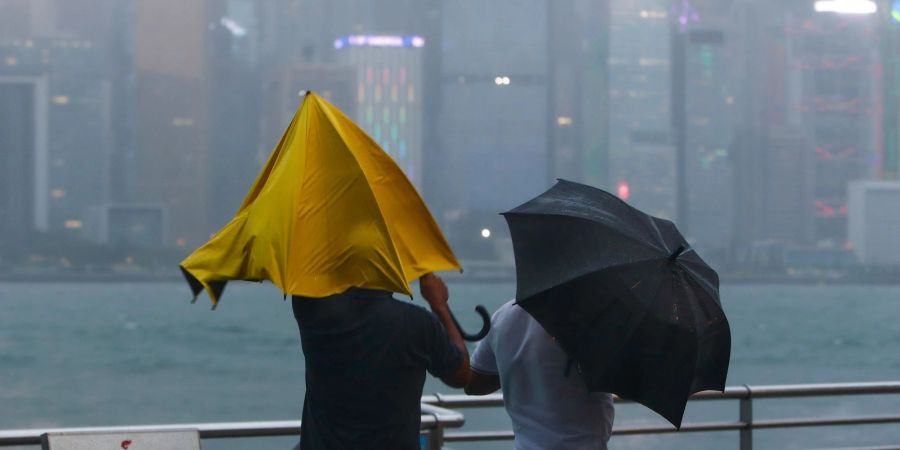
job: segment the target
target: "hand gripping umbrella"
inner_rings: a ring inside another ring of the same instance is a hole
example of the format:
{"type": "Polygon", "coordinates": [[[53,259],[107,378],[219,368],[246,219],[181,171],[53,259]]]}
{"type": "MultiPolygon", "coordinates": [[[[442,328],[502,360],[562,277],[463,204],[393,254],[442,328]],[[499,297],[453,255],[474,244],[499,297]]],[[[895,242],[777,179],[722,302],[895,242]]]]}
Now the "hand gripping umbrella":
{"type": "MultiPolygon", "coordinates": [[[[460,266],[420,196],[398,166],[368,135],[335,107],[317,95],[309,93],[254,183],[234,218],[206,243],[186,258],[180,266],[196,298],[201,291],[206,290],[215,308],[228,280],[270,281],[281,289],[285,296],[325,297],[354,287],[376,289],[411,295],[409,283],[427,273],[440,270],[459,270],[460,266]]],[[[490,317],[482,306],[476,309],[484,322],[481,332],[476,334],[460,333],[469,340],[479,340],[488,332],[490,317]]]]}
{"type": "Polygon", "coordinates": [[[672,222],[647,215],[609,193],[586,185],[561,180],[548,191],[503,215],[508,222],[514,247],[517,277],[517,303],[535,318],[557,341],[572,359],[590,391],[609,392],[645,405],[680,428],[687,399],[693,393],[704,390],[724,390],[730,355],[730,328],[720,304],[718,276],[685,241],[672,222]]]}

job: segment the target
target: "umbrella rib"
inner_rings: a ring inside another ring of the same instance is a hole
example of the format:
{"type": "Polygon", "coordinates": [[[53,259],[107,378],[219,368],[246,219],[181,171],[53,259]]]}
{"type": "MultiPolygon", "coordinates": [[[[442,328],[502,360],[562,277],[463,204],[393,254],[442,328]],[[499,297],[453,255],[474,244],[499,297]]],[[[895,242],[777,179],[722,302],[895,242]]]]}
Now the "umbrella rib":
{"type": "MultiPolygon", "coordinates": [[[[381,223],[392,238],[388,240],[392,259],[395,264],[402,269],[403,265],[390,228],[387,223],[382,207],[370,183],[366,182],[365,186],[378,209],[379,217],[381,223]]],[[[346,145],[347,139],[343,129],[339,125],[331,110],[327,108],[318,108],[329,118],[329,123],[334,129],[343,141],[346,145]]],[[[355,155],[352,159],[363,175],[368,181],[368,174],[355,155]]],[[[381,147],[361,128],[359,129],[365,138],[369,140],[371,144],[379,148],[381,147]]],[[[405,279],[407,274],[403,273],[404,280],[402,280],[408,291],[409,289],[409,282],[405,279]]],[[[353,153],[348,146],[347,150],[353,153]]]]}

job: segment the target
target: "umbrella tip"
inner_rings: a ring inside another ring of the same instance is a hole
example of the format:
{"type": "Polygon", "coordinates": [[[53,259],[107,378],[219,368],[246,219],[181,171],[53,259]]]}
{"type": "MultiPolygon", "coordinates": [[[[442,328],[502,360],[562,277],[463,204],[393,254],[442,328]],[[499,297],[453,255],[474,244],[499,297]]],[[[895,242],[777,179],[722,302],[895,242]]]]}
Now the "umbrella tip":
{"type": "Polygon", "coordinates": [[[679,256],[685,251],[686,247],[682,244],[669,256],[669,260],[673,262],[676,261],[679,256]]]}
{"type": "Polygon", "coordinates": [[[199,295],[194,295],[190,302],[191,304],[195,304],[197,300],[198,296],[199,295]]]}

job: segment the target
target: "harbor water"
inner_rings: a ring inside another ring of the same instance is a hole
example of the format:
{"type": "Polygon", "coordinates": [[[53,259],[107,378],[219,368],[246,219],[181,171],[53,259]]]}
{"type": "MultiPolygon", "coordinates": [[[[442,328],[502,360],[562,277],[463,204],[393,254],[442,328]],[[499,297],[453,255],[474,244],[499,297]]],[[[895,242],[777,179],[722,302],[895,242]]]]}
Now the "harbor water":
{"type": "MultiPolygon", "coordinates": [[[[184,283],[0,283],[0,429],[299,419],[304,391],[302,354],[290,304],[269,284],[233,283],[228,286],[218,310],[211,311],[206,297],[191,305],[189,288],[184,283]]],[[[722,286],[722,303],[731,323],[733,343],[728,385],[900,380],[900,286],[747,284],[722,286]]],[[[859,426],[761,431],[754,433],[756,447],[796,449],[900,444],[900,431],[894,426],[859,426]]],[[[787,417],[830,417],[900,412],[898,397],[870,397],[755,401],[753,414],[760,419],[787,417]]],[[[492,310],[514,295],[514,283],[450,283],[451,306],[467,329],[476,329],[479,321],[472,308],[480,303],[492,310]]],[[[610,449],[666,448],[737,449],[737,432],[614,437],[610,449]]],[[[737,418],[737,402],[701,402],[689,403],[684,422],[737,418]]],[[[205,440],[203,449],[290,449],[297,438],[274,438],[258,440],[205,440]]],[[[510,425],[503,409],[465,411],[468,430],[508,429],[510,425]]],[[[663,421],[639,405],[623,405],[617,409],[616,424],[659,424],[663,421]]],[[[454,444],[453,449],[510,448],[508,443],[454,444]]],[[[424,392],[459,393],[429,377],[424,392]]]]}

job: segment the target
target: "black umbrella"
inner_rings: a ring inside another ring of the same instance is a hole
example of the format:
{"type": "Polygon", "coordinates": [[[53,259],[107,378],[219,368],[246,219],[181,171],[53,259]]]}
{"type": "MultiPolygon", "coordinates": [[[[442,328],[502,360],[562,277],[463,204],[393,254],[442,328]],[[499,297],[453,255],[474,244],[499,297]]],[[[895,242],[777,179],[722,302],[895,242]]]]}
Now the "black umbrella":
{"type": "Polygon", "coordinates": [[[533,316],[557,341],[572,359],[591,391],[610,392],[646,405],[680,428],[687,399],[693,393],[704,390],[724,390],[730,355],[730,329],[719,300],[717,274],[690,247],[672,222],[647,215],[609,193],[586,185],[561,180],[548,191],[503,215],[508,222],[514,247],[517,277],[517,303],[533,316]]]}

